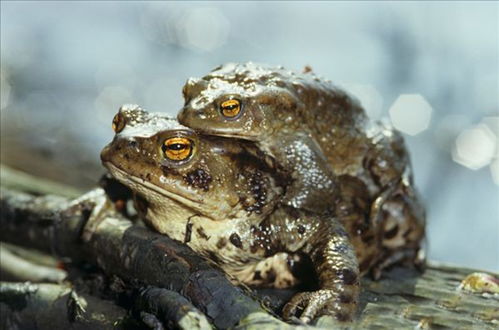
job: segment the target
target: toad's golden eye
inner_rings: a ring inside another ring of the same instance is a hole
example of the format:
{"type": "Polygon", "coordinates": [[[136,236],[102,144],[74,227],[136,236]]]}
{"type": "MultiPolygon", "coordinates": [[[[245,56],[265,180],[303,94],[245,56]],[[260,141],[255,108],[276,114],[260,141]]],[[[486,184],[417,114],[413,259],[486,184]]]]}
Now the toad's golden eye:
{"type": "Polygon", "coordinates": [[[193,145],[192,141],[186,138],[179,137],[169,138],[169,139],[165,140],[162,146],[162,150],[165,157],[171,160],[175,161],[179,161],[184,160],[191,156],[193,149],[193,145]]]}
{"type": "Polygon", "coordinates": [[[112,122],[112,128],[115,133],[119,133],[124,129],[126,122],[125,118],[123,117],[121,113],[119,113],[115,115],[112,122]]]}
{"type": "Polygon", "coordinates": [[[236,117],[240,112],[241,110],[241,104],[239,100],[235,99],[231,99],[221,103],[220,108],[222,113],[225,117],[232,118],[236,117]]]}

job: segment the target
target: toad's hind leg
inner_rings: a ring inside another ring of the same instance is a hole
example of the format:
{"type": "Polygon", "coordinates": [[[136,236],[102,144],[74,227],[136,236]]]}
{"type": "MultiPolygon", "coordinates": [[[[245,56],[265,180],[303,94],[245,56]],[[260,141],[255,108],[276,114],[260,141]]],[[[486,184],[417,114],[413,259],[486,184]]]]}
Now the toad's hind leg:
{"type": "Polygon", "coordinates": [[[239,271],[233,272],[232,275],[237,278],[237,280],[250,286],[261,287],[288,288],[298,284],[298,280],[293,273],[294,264],[301,262],[301,256],[290,254],[283,252],[279,252],[239,271]]]}
{"type": "MultiPolygon", "coordinates": [[[[279,237],[281,246],[289,250],[309,256],[315,271],[319,283],[319,289],[316,291],[297,293],[283,309],[283,318],[290,319],[297,316],[302,321],[307,323],[320,315],[332,315],[340,322],[352,320],[357,307],[359,291],[359,268],[354,249],[350,241],[350,237],[344,229],[342,224],[335,218],[315,214],[301,210],[288,209],[288,214],[283,217],[285,222],[281,224],[289,230],[284,237],[279,237]],[[304,229],[303,224],[307,225],[304,229]]],[[[281,230],[277,235],[284,235],[281,230]]]]}
{"type": "Polygon", "coordinates": [[[380,276],[382,270],[392,265],[402,263],[417,266],[424,264],[422,245],[425,229],[425,212],[414,186],[409,158],[401,134],[388,125],[380,124],[374,127],[377,132],[372,138],[372,149],[364,163],[375,183],[381,190],[372,204],[370,215],[370,225],[376,229],[378,239],[381,243],[381,251],[380,256],[377,260],[377,266],[372,269],[375,276],[380,276]]]}
{"type": "Polygon", "coordinates": [[[386,256],[382,257],[380,262],[374,266],[371,270],[371,274],[372,278],[376,280],[380,279],[384,270],[389,268],[395,265],[403,265],[416,268],[421,271],[425,268],[425,253],[423,248],[418,249],[410,248],[406,249],[402,249],[395,251],[388,251],[386,256]]]}
{"type": "Polygon", "coordinates": [[[380,277],[383,270],[396,264],[402,264],[420,269],[424,268],[425,261],[425,257],[423,245],[425,230],[425,213],[417,194],[411,186],[406,184],[402,180],[394,193],[390,195],[380,208],[381,248],[383,252],[378,264],[372,269],[372,274],[375,279],[380,277]]]}

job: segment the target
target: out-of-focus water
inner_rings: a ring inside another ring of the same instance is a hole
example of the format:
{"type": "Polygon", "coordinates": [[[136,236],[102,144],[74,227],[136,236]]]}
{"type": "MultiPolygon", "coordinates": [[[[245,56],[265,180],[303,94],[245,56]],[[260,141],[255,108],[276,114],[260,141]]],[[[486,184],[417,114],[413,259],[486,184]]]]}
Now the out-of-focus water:
{"type": "Polygon", "coordinates": [[[181,88],[187,77],[203,75],[219,64],[230,61],[251,61],[285,65],[289,69],[300,70],[307,64],[317,73],[344,87],[361,100],[372,118],[388,117],[405,135],[412,157],[416,181],[428,207],[428,231],[429,255],[431,259],[498,271],[499,267],[499,61],[498,2],[256,2],[41,2],[1,2],[1,134],[2,162],[69,183],[89,187],[103,171],[99,164],[99,151],[113,136],[110,126],[112,117],[122,103],[137,103],[151,111],[163,111],[175,115],[182,105],[181,88]]]}

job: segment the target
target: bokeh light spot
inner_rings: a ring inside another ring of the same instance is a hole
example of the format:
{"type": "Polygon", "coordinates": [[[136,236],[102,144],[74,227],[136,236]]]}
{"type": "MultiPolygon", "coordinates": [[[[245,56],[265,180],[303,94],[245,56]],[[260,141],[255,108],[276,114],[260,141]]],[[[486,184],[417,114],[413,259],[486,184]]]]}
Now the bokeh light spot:
{"type": "Polygon", "coordinates": [[[490,164],[496,152],[496,137],[486,124],[481,123],[470,128],[463,130],[456,139],[453,151],[452,152],[452,157],[454,161],[464,166],[473,170],[479,169],[490,164]]]}
{"type": "Polygon", "coordinates": [[[428,128],[431,119],[432,111],[432,107],[421,94],[404,94],[399,96],[389,110],[390,118],[395,128],[404,133],[411,135],[416,135],[428,128]]]}

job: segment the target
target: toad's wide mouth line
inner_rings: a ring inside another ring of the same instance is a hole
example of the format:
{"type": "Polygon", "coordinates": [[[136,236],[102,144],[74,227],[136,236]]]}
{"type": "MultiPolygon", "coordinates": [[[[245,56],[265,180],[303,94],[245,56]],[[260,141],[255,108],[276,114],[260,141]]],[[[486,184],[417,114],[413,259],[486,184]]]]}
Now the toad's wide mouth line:
{"type": "Polygon", "coordinates": [[[198,130],[194,129],[197,133],[203,136],[213,136],[225,138],[236,139],[248,141],[258,141],[258,139],[259,135],[246,135],[234,133],[226,132],[228,133],[221,132],[213,129],[205,128],[201,129],[203,130],[198,130]]]}
{"type": "Polygon", "coordinates": [[[177,194],[161,188],[154,184],[144,180],[138,177],[131,175],[110,162],[104,162],[104,166],[110,170],[113,175],[117,174],[123,181],[130,181],[136,184],[140,185],[157,193],[165,197],[178,201],[178,202],[190,207],[196,206],[202,204],[202,199],[196,199],[188,197],[183,195],[177,194]]]}

